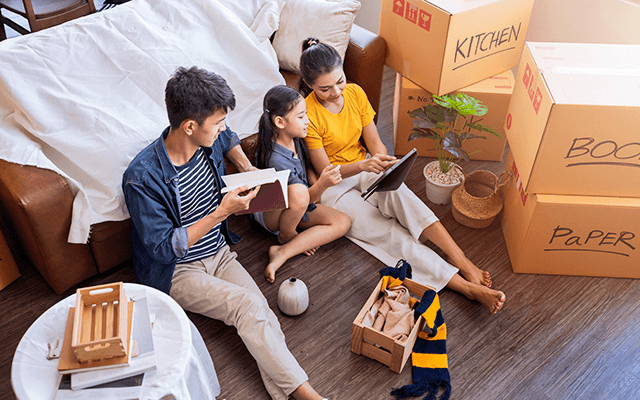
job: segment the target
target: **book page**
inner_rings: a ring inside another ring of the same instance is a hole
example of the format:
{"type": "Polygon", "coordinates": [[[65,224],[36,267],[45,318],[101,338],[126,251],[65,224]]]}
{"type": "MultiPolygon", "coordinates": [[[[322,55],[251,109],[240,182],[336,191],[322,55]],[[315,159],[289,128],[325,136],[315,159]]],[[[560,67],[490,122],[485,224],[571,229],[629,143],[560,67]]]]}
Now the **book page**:
{"type": "Polygon", "coordinates": [[[288,179],[290,174],[290,170],[286,169],[286,170],[277,171],[276,174],[277,174],[277,178],[279,181],[281,185],[283,193],[285,204],[288,209],[288,179]]]}
{"type": "Polygon", "coordinates": [[[248,186],[249,189],[259,185],[275,182],[278,179],[275,168],[268,168],[261,170],[257,170],[227,175],[221,177],[226,185],[226,187],[222,189],[222,193],[225,193],[243,186],[248,186]]]}

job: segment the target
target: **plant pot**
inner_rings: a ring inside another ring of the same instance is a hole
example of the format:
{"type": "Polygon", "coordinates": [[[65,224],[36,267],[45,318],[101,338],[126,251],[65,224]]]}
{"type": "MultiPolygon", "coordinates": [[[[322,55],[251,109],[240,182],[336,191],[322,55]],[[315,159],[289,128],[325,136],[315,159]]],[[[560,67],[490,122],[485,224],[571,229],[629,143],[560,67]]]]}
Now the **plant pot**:
{"type": "Polygon", "coordinates": [[[511,172],[505,171],[498,177],[490,171],[482,170],[478,170],[473,172],[466,176],[463,183],[459,188],[455,189],[452,195],[452,213],[456,221],[465,226],[472,228],[479,229],[488,227],[493,221],[496,215],[502,210],[503,204],[502,198],[498,191],[503,186],[511,179],[511,172]]]}
{"type": "Polygon", "coordinates": [[[432,180],[427,174],[428,169],[433,165],[439,170],[439,161],[436,160],[429,163],[424,167],[423,172],[424,178],[425,176],[427,198],[432,202],[438,204],[447,204],[451,202],[453,191],[462,184],[464,173],[461,167],[455,165],[450,172],[457,175],[461,179],[457,182],[453,183],[442,183],[432,180]]]}

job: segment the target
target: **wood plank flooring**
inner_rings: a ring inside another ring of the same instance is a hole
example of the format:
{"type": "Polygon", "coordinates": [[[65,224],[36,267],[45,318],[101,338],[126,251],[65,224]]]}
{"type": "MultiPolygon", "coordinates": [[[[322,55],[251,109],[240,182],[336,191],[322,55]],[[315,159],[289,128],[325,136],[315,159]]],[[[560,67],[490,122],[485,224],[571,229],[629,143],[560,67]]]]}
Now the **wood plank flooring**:
{"type": "MultiPolygon", "coordinates": [[[[447,344],[454,400],[477,400],[618,399],[640,399],[640,280],[513,274],[498,220],[484,230],[473,230],[460,225],[452,218],[450,206],[434,205],[427,201],[421,170],[429,159],[419,158],[408,179],[408,186],[431,207],[471,260],[492,274],[494,286],[507,294],[507,300],[501,313],[492,315],[477,303],[447,289],[441,291],[442,310],[449,330],[447,344]]],[[[377,362],[350,352],[351,323],[377,283],[381,263],[345,238],[321,247],[313,257],[299,256],[291,260],[278,271],[276,284],[268,284],[263,277],[263,269],[267,262],[267,248],[277,241],[251,225],[246,217],[233,217],[231,227],[245,239],[233,247],[240,261],[255,278],[279,318],[290,349],[307,372],[313,387],[332,400],[391,399],[391,389],[411,382],[411,369],[408,365],[400,375],[377,362]],[[311,305],[302,316],[286,317],[277,309],[277,291],[281,281],[294,275],[308,284],[311,305]]],[[[23,276],[0,292],[0,385],[0,399],[15,399],[10,384],[11,361],[18,342],[33,321],[50,306],[72,292],[57,296],[44,282],[11,235],[9,226],[3,228],[23,276]]],[[[268,399],[255,363],[232,327],[201,316],[188,313],[206,342],[222,386],[221,399],[268,399]]],[[[379,127],[383,135],[389,135],[394,73],[386,70],[379,127]]],[[[85,282],[81,286],[118,281],[136,281],[129,262],[115,269],[85,282]]],[[[471,162],[464,165],[468,172],[481,167],[499,174],[503,163],[471,162]]]]}

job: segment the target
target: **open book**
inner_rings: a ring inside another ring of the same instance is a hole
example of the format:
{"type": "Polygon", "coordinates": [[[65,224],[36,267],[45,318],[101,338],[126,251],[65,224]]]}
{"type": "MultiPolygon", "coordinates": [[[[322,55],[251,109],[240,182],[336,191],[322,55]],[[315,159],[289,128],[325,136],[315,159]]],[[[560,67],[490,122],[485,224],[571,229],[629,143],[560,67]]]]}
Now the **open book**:
{"type": "Polygon", "coordinates": [[[414,147],[413,149],[386,171],[360,195],[366,200],[376,191],[387,191],[396,190],[404,181],[410,170],[417,158],[417,151],[414,147]]]}
{"type": "Polygon", "coordinates": [[[224,182],[226,187],[222,189],[222,194],[243,186],[250,188],[261,185],[260,190],[255,198],[251,201],[249,210],[236,213],[239,215],[263,211],[288,208],[288,191],[287,189],[290,170],[285,170],[277,171],[273,168],[238,173],[222,176],[224,182]]]}

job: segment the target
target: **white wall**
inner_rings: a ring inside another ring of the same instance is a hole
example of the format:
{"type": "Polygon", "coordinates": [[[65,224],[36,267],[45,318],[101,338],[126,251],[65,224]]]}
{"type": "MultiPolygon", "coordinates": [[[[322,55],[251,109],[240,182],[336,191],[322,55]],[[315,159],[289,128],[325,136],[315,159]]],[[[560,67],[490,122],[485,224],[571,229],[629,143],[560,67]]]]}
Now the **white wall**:
{"type": "Polygon", "coordinates": [[[640,44],[640,0],[535,0],[526,39],[527,41],[548,42],[629,44],[640,44]]]}
{"type": "Polygon", "coordinates": [[[355,23],[377,34],[379,31],[379,24],[381,8],[381,0],[360,0],[361,6],[355,19],[355,23]]]}
{"type": "MultiPolygon", "coordinates": [[[[532,41],[592,43],[640,44],[640,0],[535,0],[526,39],[532,41]]],[[[361,6],[355,21],[359,25],[368,29],[373,32],[378,33],[379,22],[381,9],[381,0],[360,0],[361,6]]]]}

